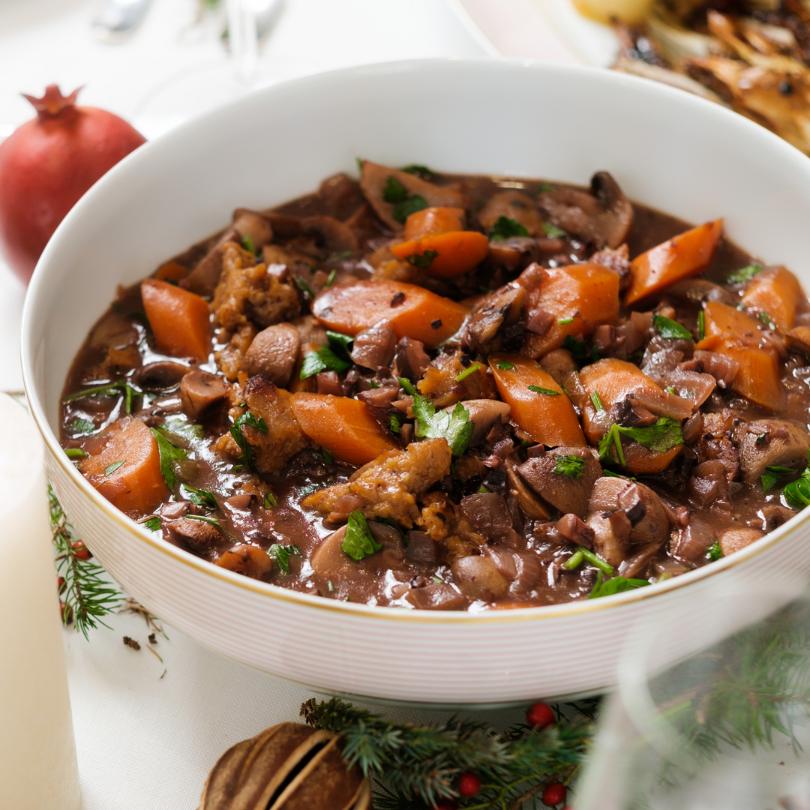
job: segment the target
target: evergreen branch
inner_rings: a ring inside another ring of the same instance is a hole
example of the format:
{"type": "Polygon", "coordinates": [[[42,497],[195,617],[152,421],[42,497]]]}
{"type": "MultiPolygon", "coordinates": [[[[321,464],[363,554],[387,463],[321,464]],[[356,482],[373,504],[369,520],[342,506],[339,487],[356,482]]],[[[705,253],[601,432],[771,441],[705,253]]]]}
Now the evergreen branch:
{"type": "Polygon", "coordinates": [[[56,566],[60,581],[61,617],[66,626],[71,624],[85,637],[100,624],[109,627],[102,618],[118,608],[123,598],[115,586],[109,581],[103,568],[93,560],[83,543],[76,536],[50,484],[48,491],[52,538],[56,551],[56,566]]]}

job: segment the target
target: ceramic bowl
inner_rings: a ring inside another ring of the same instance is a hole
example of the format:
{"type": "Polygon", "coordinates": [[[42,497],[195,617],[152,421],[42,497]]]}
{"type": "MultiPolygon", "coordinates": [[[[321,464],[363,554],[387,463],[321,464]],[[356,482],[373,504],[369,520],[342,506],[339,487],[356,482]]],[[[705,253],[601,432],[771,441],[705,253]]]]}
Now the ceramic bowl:
{"type": "MultiPolygon", "coordinates": [[[[167,622],[221,653],[272,673],[325,690],[394,700],[461,704],[505,702],[594,692],[612,686],[622,643],[640,622],[679,614],[711,618],[712,596],[724,587],[744,589],[810,572],[810,509],[752,546],[722,561],[656,585],[619,596],[555,606],[480,613],[419,611],[349,604],[290,591],[230,573],[149,535],[102,498],[82,477],[60,449],[57,436],[60,395],[68,367],[88,330],[114,297],[116,286],[141,279],[166,257],[220,228],[236,206],[265,207],[314,189],[322,178],[339,170],[353,171],[357,155],[397,166],[418,161],[447,171],[527,176],[586,183],[595,169],[611,170],[631,198],[695,223],[723,215],[730,237],[754,254],[789,266],[810,283],[810,160],[772,134],[729,111],[658,84],[603,71],[497,62],[428,61],[368,66],[314,76],[269,87],[176,129],[128,157],[89,192],[62,223],[39,262],[26,300],[23,329],[24,376],[30,406],[47,444],[51,479],[68,515],[98,559],[129,594],[167,622]]],[[[674,659],[692,651],[695,643],[686,620],[682,631],[663,639],[674,659]]]]}

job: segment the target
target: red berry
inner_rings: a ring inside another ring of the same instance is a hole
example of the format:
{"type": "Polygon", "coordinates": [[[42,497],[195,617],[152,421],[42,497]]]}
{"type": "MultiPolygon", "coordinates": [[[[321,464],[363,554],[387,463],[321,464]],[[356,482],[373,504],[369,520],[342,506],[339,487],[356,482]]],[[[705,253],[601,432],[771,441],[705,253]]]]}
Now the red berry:
{"type": "Polygon", "coordinates": [[[470,772],[465,772],[460,775],[458,786],[459,794],[464,798],[470,798],[475,796],[480,792],[481,786],[481,779],[477,774],[470,772]]]}
{"type": "Polygon", "coordinates": [[[64,577],[60,576],[57,577],[57,581],[58,593],[62,593],[65,587],[65,581],[64,577]]]}
{"type": "Polygon", "coordinates": [[[547,704],[543,702],[537,702],[530,707],[527,712],[526,718],[529,725],[535,728],[542,729],[554,724],[556,720],[553,709],[547,704]]]}
{"type": "Polygon", "coordinates": [[[563,803],[566,799],[567,791],[566,786],[558,782],[547,784],[542,795],[542,800],[544,804],[553,807],[563,803]]]}
{"type": "Polygon", "coordinates": [[[86,546],[82,540],[78,540],[71,543],[71,547],[73,551],[73,555],[80,560],[89,560],[92,555],[90,551],[86,546]]]}

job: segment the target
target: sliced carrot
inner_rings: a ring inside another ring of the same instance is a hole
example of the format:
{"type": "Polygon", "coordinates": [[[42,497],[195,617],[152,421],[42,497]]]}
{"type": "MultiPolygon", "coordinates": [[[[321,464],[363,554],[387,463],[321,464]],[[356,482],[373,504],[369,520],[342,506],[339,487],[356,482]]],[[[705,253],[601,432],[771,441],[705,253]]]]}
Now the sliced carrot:
{"type": "Polygon", "coordinates": [[[158,279],[147,279],[141,283],[141,296],[148,321],[155,338],[158,349],[172,355],[191,357],[203,361],[207,359],[211,350],[210,310],[207,302],[200,296],[158,279]]]}
{"type": "Polygon", "coordinates": [[[634,259],[631,264],[631,283],[625,298],[625,304],[630,305],[683,279],[696,275],[706,268],[711,260],[723,230],[723,220],[719,219],[696,227],[652,248],[634,259]]]}
{"type": "Polygon", "coordinates": [[[104,443],[100,451],[82,460],[79,465],[80,470],[94,487],[115,506],[125,512],[140,516],[149,513],[169,494],[161,472],[157,443],[145,423],[139,419],[127,417],[111,424],[98,438],[104,443]]]}
{"type": "Polygon", "coordinates": [[[623,446],[625,461],[624,468],[636,475],[650,475],[660,473],[667,469],[674,460],[683,450],[683,445],[678,445],[663,452],[655,452],[637,443],[629,443],[623,446]]]}
{"type": "Polygon", "coordinates": [[[447,207],[429,207],[409,215],[405,222],[404,233],[405,240],[412,240],[430,234],[447,233],[445,232],[464,230],[465,212],[463,208],[447,207]]]}
{"type": "Polygon", "coordinates": [[[706,348],[705,344],[708,339],[717,336],[735,340],[744,345],[757,345],[762,336],[758,321],[748,313],[717,301],[708,301],[704,307],[704,339],[696,345],[698,349],[706,348]]]}
{"type": "Polygon", "coordinates": [[[346,334],[355,335],[382,320],[386,320],[399,337],[409,337],[420,340],[428,346],[435,347],[453,335],[461,326],[468,312],[466,307],[417,285],[385,280],[367,280],[352,285],[332,287],[319,295],[313,303],[313,313],[318,320],[330,328],[346,334]]]}
{"type": "Polygon", "coordinates": [[[552,316],[554,320],[544,335],[532,334],[529,339],[528,349],[533,357],[539,357],[564,344],[566,337],[584,337],[591,334],[597,325],[616,321],[619,314],[619,293],[620,279],[617,273],[601,265],[593,263],[580,264],[548,269],[537,288],[529,291],[528,311],[541,310],[552,316]]]}
{"type": "Polygon", "coordinates": [[[365,404],[353,398],[300,392],[293,395],[292,400],[293,410],[304,434],[316,444],[324,448],[342,461],[359,466],[368,463],[384,452],[398,448],[394,442],[386,435],[365,404]]]}
{"type": "Polygon", "coordinates": [[[554,378],[532,360],[516,355],[492,355],[489,361],[501,398],[511,407],[511,419],[535,441],[551,447],[562,446],[584,446],[586,442],[572,403],[554,378]]]}
{"type": "Polygon", "coordinates": [[[177,282],[189,274],[189,268],[173,260],[161,264],[154,273],[154,277],[160,280],[172,282],[177,282]]]}
{"type": "Polygon", "coordinates": [[[755,276],[749,284],[742,298],[742,302],[745,306],[762,312],[775,323],[778,328],[785,333],[793,327],[797,309],[803,297],[801,286],[795,276],[783,266],[766,269],[755,276]]]}
{"type": "Polygon", "coordinates": [[[450,278],[461,275],[473,269],[488,255],[489,241],[485,235],[476,231],[457,230],[442,233],[430,234],[411,240],[392,245],[391,250],[394,256],[424,269],[432,275],[444,278],[450,278]]]}

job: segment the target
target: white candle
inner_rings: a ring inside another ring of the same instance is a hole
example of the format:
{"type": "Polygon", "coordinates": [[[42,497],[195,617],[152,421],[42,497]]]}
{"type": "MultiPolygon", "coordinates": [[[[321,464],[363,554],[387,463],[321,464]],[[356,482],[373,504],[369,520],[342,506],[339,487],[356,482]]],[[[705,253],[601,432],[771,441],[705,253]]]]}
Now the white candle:
{"type": "Polygon", "coordinates": [[[57,587],[50,536],[42,441],[24,407],[0,393],[0,808],[19,810],[75,810],[80,804],[78,779],[61,628],[58,613],[57,587]]]}

